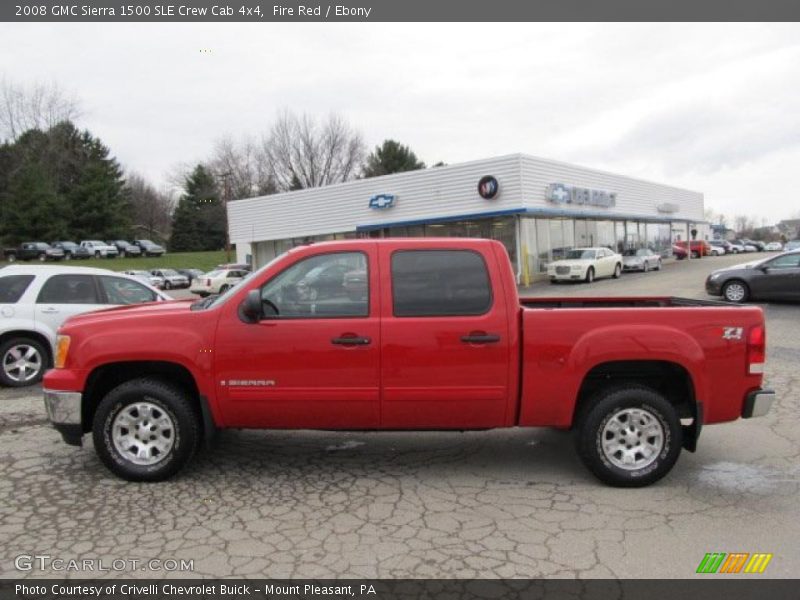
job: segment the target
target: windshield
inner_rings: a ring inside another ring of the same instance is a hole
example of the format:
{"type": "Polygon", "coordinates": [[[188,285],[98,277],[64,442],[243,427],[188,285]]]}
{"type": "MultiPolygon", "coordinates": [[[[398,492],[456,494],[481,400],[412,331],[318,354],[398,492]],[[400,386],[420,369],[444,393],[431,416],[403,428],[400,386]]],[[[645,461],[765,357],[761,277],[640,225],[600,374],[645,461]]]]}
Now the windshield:
{"type": "Polygon", "coordinates": [[[574,260],[579,259],[594,259],[596,254],[594,250],[571,250],[567,252],[565,258],[574,260]]]}
{"type": "Polygon", "coordinates": [[[175,270],[169,269],[162,269],[160,274],[167,276],[175,276],[179,275],[175,270]]]}
{"type": "Polygon", "coordinates": [[[139,240],[139,243],[142,245],[150,246],[155,245],[152,241],[148,240],[139,240]]]}

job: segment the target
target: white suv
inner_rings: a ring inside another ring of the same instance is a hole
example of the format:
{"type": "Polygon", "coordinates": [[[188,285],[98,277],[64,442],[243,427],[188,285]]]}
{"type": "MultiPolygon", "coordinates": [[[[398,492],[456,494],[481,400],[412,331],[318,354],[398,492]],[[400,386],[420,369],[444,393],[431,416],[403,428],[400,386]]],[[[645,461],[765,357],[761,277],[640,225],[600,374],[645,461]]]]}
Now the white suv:
{"type": "Polygon", "coordinates": [[[126,305],[172,299],[151,286],[135,278],[108,270],[82,267],[30,266],[13,265],[0,269],[0,354],[0,383],[8,386],[19,387],[37,383],[52,363],[57,329],[69,316],[113,306],[126,305]]]}
{"type": "Polygon", "coordinates": [[[81,241],[80,246],[86,248],[90,253],[90,254],[96,258],[114,258],[118,256],[119,252],[116,246],[112,246],[104,242],[95,240],[90,240],[86,241],[81,241]]]}

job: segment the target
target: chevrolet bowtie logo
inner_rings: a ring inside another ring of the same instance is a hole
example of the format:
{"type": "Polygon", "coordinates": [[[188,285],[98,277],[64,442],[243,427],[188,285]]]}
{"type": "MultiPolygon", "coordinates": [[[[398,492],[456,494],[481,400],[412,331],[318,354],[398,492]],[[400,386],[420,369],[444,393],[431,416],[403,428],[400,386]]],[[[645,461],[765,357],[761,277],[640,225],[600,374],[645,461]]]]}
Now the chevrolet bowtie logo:
{"type": "Polygon", "coordinates": [[[389,208],[393,206],[396,198],[396,196],[392,194],[378,194],[370,198],[369,204],[369,208],[381,210],[389,208]]]}

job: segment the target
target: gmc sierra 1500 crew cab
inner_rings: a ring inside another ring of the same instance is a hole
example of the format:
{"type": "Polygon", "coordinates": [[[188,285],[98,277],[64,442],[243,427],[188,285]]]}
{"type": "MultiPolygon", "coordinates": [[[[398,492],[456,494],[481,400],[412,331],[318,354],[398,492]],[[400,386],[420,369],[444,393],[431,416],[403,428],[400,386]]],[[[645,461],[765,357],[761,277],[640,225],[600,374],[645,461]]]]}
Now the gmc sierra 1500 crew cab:
{"type": "Polygon", "coordinates": [[[77,445],[91,431],[96,451],[108,469],[127,480],[162,480],[176,473],[218,428],[255,428],[350,430],[462,430],[544,426],[574,430],[579,456],[596,477],[613,486],[643,486],[658,480],[673,467],[682,448],[694,451],[702,425],[762,415],[768,411],[775,393],[762,388],[766,330],[761,309],[666,297],[519,299],[508,255],[500,242],[470,239],[367,239],[306,245],[289,251],[223,294],[195,302],[180,301],[111,309],[72,317],[59,330],[54,368],[44,376],[44,398],[49,417],[67,443],[77,445]]]}

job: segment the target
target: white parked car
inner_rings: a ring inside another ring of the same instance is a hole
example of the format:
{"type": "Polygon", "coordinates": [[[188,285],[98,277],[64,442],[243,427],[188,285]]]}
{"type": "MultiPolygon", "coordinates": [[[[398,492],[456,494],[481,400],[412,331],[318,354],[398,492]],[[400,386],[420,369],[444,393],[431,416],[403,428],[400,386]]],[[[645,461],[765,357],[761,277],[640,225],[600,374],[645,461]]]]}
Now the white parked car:
{"type": "Polygon", "coordinates": [[[134,277],[158,289],[164,289],[164,279],[147,271],[141,270],[128,270],[123,273],[134,277]]]}
{"type": "Polygon", "coordinates": [[[103,241],[93,240],[80,241],[80,246],[86,248],[90,253],[90,254],[96,258],[115,258],[118,256],[119,252],[116,246],[112,246],[103,241]]]}
{"type": "Polygon", "coordinates": [[[564,259],[559,260],[549,263],[547,267],[548,276],[551,282],[564,281],[573,281],[582,280],[589,283],[600,277],[609,277],[619,278],[622,272],[623,259],[621,255],[613,252],[607,248],[577,248],[572,250],[568,250],[564,259]]]}
{"type": "Polygon", "coordinates": [[[765,251],[769,251],[774,252],[776,251],[779,252],[783,250],[783,246],[780,242],[774,241],[776,242],[771,242],[765,245],[765,251]]]}
{"type": "Polygon", "coordinates": [[[223,293],[244,279],[250,272],[240,269],[218,269],[194,278],[191,283],[190,292],[194,293],[200,296],[205,297],[211,295],[223,293]]]}
{"type": "Polygon", "coordinates": [[[109,307],[172,299],[151,286],[132,277],[104,269],[78,267],[44,266],[36,267],[16,265],[0,269],[0,384],[17,387],[35,384],[54,362],[56,331],[69,316],[109,307]]]}

